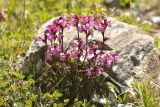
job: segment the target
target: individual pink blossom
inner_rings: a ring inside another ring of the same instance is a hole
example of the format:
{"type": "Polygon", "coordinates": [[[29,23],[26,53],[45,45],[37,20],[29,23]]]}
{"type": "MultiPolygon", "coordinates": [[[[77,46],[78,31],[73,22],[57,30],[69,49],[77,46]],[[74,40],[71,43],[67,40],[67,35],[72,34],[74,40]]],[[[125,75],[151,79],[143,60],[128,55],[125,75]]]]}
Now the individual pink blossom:
{"type": "Polygon", "coordinates": [[[98,45],[94,43],[91,48],[94,50],[98,49],[98,45]]]}
{"type": "Polygon", "coordinates": [[[98,45],[97,44],[93,44],[88,50],[87,57],[88,59],[92,59],[95,55],[96,49],[98,49],[98,45]]]}
{"type": "Polygon", "coordinates": [[[53,56],[54,55],[58,52],[57,48],[53,47],[54,48],[51,48],[50,52],[53,56]]]}
{"type": "Polygon", "coordinates": [[[106,25],[111,28],[112,24],[111,25],[111,20],[106,20],[106,25]]]}
{"type": "Polygon", "coordinates": [[[90,30],[90,26],[89,23],[86,23],[85,27],[88,32],[90,30]]]}
{"type": "Polygon", "coordinates": [[[57,25],[57,21],[54,20],[49,26],[48,24],[46,31],[47,31],[54,34],[59,31],[60,31],[60,28],[58,24],[57,25]]]}
{"type": "Polygon", "coordinates": [[[93,58],[94,57],[94,53],[88,53],[87,55],[87,59],[89,59],[89,60],[93,58]]]}
{"type": "Polygon", "coordinates": [[[60,61],[65,61],[67,57],[67,54],[65,53],[60,53],[60,61]]]}
{"type": "Polygon", "coordinates": [[[62,25],[60,26],[65,27],[66,22],[65,21],[65,20],[60,19],[59,21],[59,25],[62,25]]]}
{"type": "Polygon", "coordinates": [[[114,59],[112,55],[107,53],[105,57],[106,57],[107,63],[106,62],[107,67],[111,67],[112,63],[114,59]]]}
{"type": "Polygon", "coordinates": [[[73,42],[71,44],[72,48],[77,49],[78,49],[78,44],[79,44],[78,40],[73,40],[73,42]]]}
{"type": "Polygon", "coordinates": [[[47,53],[47,55],[51,56],[52,54],[52,56],[57,54],[60,50],[59,46],[49,46],[47,50],[48,50],[47,53]]]}
{"type": "Polygon", "coordinates": [[[80,22],[84,24],[88,22],[88,17],[86,16],[79,16],[79,18],[80,22]]]}
{"type": "Polygon", "coordinates": [[[80,33],[83,32],[83,28],[82,25],[78,25],[78,28],[77,28],[80,33]]]}
{"type": "Polygon", "coordinates": [[[91,48],[89,48],[87,54],[87,59],[89,59],[89,60],[93,58],[94,56],[94,52],[96,51],[91,48]]]}
{"type": "Polygon", "coordinates": [[[112,57],[114,57],[114,61],[118,61],[120,57],[120,55],[118,54],[116,54],[112,57]]]}
{"type": "Polygon", "coordinates": [[[37,38],[36,36],[36,41],[39,42],[43,42],[44,41],[44,37],[40,36],[38,36],[37,38]]]}
{"type": "Polygon", "coordinates": [[[81,39],[80,42],[80,48],[84,49],[86,45],[86,41],[85,41],[81,39]]]}
{"type": "Polygon", "coordinates": [[[55,21],[56,25],[60,26],[60,28],[65,28],[67,23],[67,19],[66,16],[62,15],[55,21]]]}
{"type": "Polygon", "coordinates": [[[101,73],[105,70],[100,66],[97,66],[96,69],[96,74],[101,75],[99,74],[103,74],[101,73]]]}
{"type": "Polygon", "coordinates": [[[66,24],[66,28],[69,29],[70,29],[71,25],[69,22],[67,23],[66,24]]]}
{"type": "Polygon", "coordinates": [[[92,16],[89,17],[89,22],[88,22],[91,27],[95,26],[94,25],[94,17],[92,16]]]}
{"type": "Polygon", "coordinates": [[[103,63],[106,61],[104,53],[103,55],[101,51],[100,54],[99,52],[97,58],[98,62],[103,63]]]}
{"type": "Polygon", "coordinates": [[[71,22],[73,25],[74,26],[78,27],[79,17],[78,16],[73,14],[72,12],[70,15],[71,22]]]}
{"type": "Polygon", "coordinates": [[[46,32],[45,35],[46,35],[48,40],[51,42],[55,39],[55,37],[52,33],[46,32]]]}
{"type": "Polygon", "coordinates": [[[96,23],[97,23],[98,29],[99,32],[104,33],[107,27],[111,27],[111,21],[106,19],[102,20],[103,19],[98,19],[96,23]]]}
{"type": "Polygon", "coordinates": [[[81,49],[85,48],[86,44],[84,40],[80,39],[81,40],[74,39],[71,43],[71,48],[75,49],[73,50],[78,50],[78,45],[80,49],[81,49]]]}
{"type": "Polygon", "coordinates": [[[87,69],[86,70],[86,75],[89,77],[93,76],[94,68],[92,67],[87,69]]]}
{"type": "Polygon", "coordinates": [[[60,32],[58,35],[58,38],[57,36],[59,43],[62,39],[62,34],[60,32]]]}
{"type": "Polygon", "coordinates": [[[76,50],[71,50],[69,53],[70,56],[75,59],[78,58],[78,51],[76,50]]]}

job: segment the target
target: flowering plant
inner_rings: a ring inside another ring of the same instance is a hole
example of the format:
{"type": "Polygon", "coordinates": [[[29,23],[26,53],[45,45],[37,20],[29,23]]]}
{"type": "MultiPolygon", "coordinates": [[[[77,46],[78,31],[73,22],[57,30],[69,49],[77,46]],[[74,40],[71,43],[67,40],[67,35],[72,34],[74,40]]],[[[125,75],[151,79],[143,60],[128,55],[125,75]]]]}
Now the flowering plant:
{"type": "Polygon", "coordinates": [[[36,41],[45,43],[46,48],[45,53],[45,58],[52,66],[52,71],[53,69],[55,73],[56,71],[57,76],[64,77],[66,81],[61,81],[59,85],[64,88],[64,92],[62,93],[67,93],[67,89],[68,87],[69,89],[68,90],[72,90],[72,94],[73,98],[77,97],[79,98],[88,97],[86,98],[91,97],[91,94],[96,93],[101,86],[99,85],[99,81],[102,81],[101,77],[104,73],[107,74],[112,70],[112,67],[113,63],[119,59],[119,55],[117,54],[106,53],[105,45],[105,41],[109,38],[105,38],[105,30],[109,27],[111,27],[111,21],[105,18],[100,17],[88,16],[80,16],[72,14],[71,13],[70,17],[67,17],[63,15],[56,19],[50,24],[47,27],[44,34],[44,37],[41,36],[36,39],[38,40],[36,41]],[[72,41],[67,49],[64,48],[64,29],[70,29],[70,27],[74,27],[77,31],[77,35],[73,41],[72,41]],[[94,33],[95,29],[101,33],[103,40],[99,43],[96,41],[89,39],[90,38],[94,37],[94,33]],[[85,38],[84,40],[81,36],[80,38],[80,33],[85,33],[85,38]],[[96,82],[97,80],[97,86],[96,84],[95,86],[96,82]],[[90,89],[88,88],[93,87],[90,89]]]}

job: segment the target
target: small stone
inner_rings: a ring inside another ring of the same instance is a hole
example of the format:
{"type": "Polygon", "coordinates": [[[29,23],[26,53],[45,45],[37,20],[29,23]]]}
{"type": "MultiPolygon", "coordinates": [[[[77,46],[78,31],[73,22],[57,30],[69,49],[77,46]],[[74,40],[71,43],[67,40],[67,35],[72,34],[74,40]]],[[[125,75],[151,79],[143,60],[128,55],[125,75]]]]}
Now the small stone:
{"type": "Polygon", "coordinates": [[[151,19],[154,24],[160,24],[160,16],[153,16],[151,19]]]}

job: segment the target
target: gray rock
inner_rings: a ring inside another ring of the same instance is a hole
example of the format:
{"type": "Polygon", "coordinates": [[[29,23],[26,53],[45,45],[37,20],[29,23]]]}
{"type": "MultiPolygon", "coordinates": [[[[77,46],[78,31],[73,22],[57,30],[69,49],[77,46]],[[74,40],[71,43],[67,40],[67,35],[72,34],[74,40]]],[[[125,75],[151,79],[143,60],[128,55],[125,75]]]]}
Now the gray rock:
{"type": "MultiPolygon", "coordinates": [[[[153,38],[147,35],[145,35],[144,31],[143,31],[136,27],[122,22],[117,21],[116,19],[110,18],[109,18],[112,22],[112,27],[107,29],[105,33],[105,36],[111,39],[105,42],[115,50],[110,51],[113,52],[119,52],[121,56],[119,61],[118,62],[114,64],[113,69],[112,75],[117,82],[128,89],[131,87],[131,84],[134,79],[141,79],[139,80],[145,79],[149,77],[154,79],[158,77],[159,73],[158,69],[159,63],[158,55],[154,46],[153,42],[153,38]]],[[[44,52],[44,44],[37,44],[36,41],[33,41],[24,59],[23,64],[23,69],[24,73],[33,73],[39,76],[40,75],[44,72],[45,72],[47,66],[45,63],[43,50],[44,52]]],[[[64,33],[64,42],[65,46],[66,46],[72,41],[76,34],[76,30],[73,28],[69,29],[71,30],[65,30],[64,33]]],[[[44,31],[46,27],[53,19],[51,19],[51,20],[44,24],[40,29],[37,34],[37,36],[42,36],[44,35],[44,31]]],[[[94,35],[94,39],[101,41],[102,40],[102,36],[99,32],[95,32],[94,35]]],[[[122,88],[122,90],[126,91],[126,88],[122,88]]],[[[84,33],[79,35],[83,37],[84,33]]]]}
{"type": "Polygon", "coordinates": [[[155,24],[160,24],[160,16],[153,16],[151,19],[154,24],[157,23],[155,24]]]}

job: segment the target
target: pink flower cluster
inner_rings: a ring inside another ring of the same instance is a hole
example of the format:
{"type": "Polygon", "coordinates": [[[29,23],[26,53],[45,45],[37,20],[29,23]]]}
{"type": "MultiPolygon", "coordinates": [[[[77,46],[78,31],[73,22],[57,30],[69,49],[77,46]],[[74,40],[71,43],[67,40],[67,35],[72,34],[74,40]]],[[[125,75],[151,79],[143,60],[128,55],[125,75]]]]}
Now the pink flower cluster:
{"type": "Polygon", "coordinates": [[[102,74],[102,72],[106,71],[112,67],[113,62],[117,61],[119,58],[119,54],[112,55],[108,53],[103,53],[102,51],[98,53],[95,59],[96,59],[96,63],[92,64],[86,71],[86,75],[89,76],[93,76],[94,74],[98,74],[98,75],[102,74]]]}
{"type": "Polygon", "coordinates": [[[88,66],[85,71],[87,76],[92,76],[95,74],[102,74],[103,71],[104,73],[107,69],[112,67],[113,62],[117,61],[119,59],[119,55],[118,54],[112,55],[108,53],[103,52],[103,50],[100,50],[98,44],[94,43],[93,41],[91,44],[88,38],[90,36],[92,37],[95,29],[96,30],[97,30],[102,34],[103,38],[103,44],[104,42],[104,33],[107,27],[111,27],[111,21],[108,20],[104,18],[100,18],[91,16],[79,16],[72,14],[71,14],[69,18],[65,16],[64,15],[59,17],[60,18],[54,20],[51,24],[48,25],[45,31],[44,37],[39,37],[38,36],[37,41],[41,41],[45,43],[47,47],[47,49],[46,53],[47,57],[58,56],[60,62],[66,62],[70,60],[68,59],[72,59],[76,61],[77,61],[77,63],[83,62],[83,64],[87,64],[88,66]],[[63,41],[63,32],[65,28],[68,28],[68,30],[71,26],[76,28],[77,30],[77,38],[72,41],[68,50],[64,50],[63,41]],[[85,40],[81,39],[82,38],[78,35],[83,32],[86,34],[86,38],[85,40]],[[47,42],[51,42],[50,43],[48,46],[47,42]]]}

